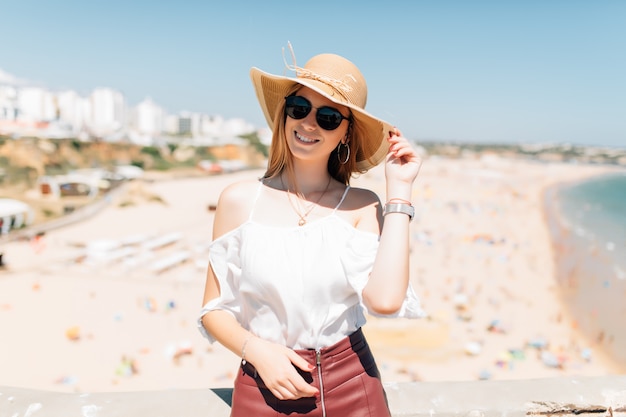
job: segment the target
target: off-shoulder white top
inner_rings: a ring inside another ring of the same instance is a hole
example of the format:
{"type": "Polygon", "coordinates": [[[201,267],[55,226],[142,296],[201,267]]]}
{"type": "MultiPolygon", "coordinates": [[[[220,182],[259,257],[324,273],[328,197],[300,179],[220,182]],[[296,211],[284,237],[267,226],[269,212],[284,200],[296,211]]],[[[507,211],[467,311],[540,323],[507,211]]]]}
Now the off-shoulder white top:
{"type": "MultiPolygon", "coordinates": [[[[339,203],[330,215],[301,226],[287,227],[270,226],[256,222],[253,217],[254,208],[249,219],[238,227],[214,240],[210,245],[209,260],[220,287],[220,296],[210,301],[202,308],[198,323],[199,331],[212,342],[216,339],[206,331],[201,321],[202,316],[211,310],[223,310],[233,315],[240,324],[258,337],[296,349],[313,349],[332,345],[364,325],[367,310],[362,301],[362,293],[372,269],[379,241],[377,234],[358,230],[335,213],[349,192],[348,186],[339,203]]],[[[390,317],[416,318],[426,316],[413,289],[409,286],[402,308],[390,317]]],[[[261,182],[257,197],[265,187],[261,182]]]]}

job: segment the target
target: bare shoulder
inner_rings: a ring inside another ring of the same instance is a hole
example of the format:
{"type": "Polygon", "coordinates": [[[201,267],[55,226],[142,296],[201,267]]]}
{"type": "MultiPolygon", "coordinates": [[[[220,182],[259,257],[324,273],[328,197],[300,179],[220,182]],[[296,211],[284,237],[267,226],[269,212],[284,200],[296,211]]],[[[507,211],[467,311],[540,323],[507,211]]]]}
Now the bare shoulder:
{"type": "Polygon", "coordinates": [[[238,205],[245,204],[249,199],[251,204],[259,184],[259,180],[255,179],[251,179],[249,180],[245,180],[232,183],[225,187],[221,192],[218,204],[226,204],[228,205],[233,204],[238,205]]]}
{"type": "Polygon", "coordinates": [[[374,233],[380,233],[382,225],[382,211],[379,196],[372,190],[354,187],[350,189],[342,208],[348,211],[351,222],[357,229],[374,233]]]}
{"type": "Polygon", "coordinates": [[[214,222],[213,233],[213,237],[216,238],[236,228],[246,221],[252,208],[259,184],[258,180],[252,179],[233,183],[225,187],[221,193],[218,202],[214,222]]]}
{"type": "Polygon", "coordinates": [[[372,206],[380,205],[380,199],[376,193],[369,189],[355,187],[351,187],[346,197],[345,206],[352,210],[356,210],[372,206]]]}

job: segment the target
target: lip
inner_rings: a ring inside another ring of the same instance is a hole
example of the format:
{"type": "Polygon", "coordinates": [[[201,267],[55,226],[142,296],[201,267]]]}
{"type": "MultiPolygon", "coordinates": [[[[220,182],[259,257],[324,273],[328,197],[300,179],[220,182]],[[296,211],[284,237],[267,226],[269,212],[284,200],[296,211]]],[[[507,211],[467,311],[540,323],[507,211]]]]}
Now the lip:
{"type": "Polygon", "coordinates": [[[305,135],[303,135],[296,131],[294,131],[294,135],[298,142],[304,144],[309,145],[314,144],[319,142],[319,140],[314,138],[309,137],[305,135]]]}

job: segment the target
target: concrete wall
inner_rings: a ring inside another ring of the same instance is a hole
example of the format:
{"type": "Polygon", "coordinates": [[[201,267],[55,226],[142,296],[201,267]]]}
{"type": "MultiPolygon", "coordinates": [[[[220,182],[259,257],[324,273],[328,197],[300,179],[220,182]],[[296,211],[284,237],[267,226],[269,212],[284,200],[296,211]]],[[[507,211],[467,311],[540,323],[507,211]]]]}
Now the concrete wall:
{"type": "MultiPolygon", "coordinates": [[[[585,415],[626,417],[626,375],[591,378],[569,379],[561,378],[513,381],[439,382],[393,383],[385,385],[393,417],[452,416],[471,417],[544,415],[575,416],[585,415]]],[[[142,392],[69,394],[10,387],[0,387],[0,417],[145,417],[190,417],[195,416],[228,417],[231,389],[182,390],[142,392]]]]}

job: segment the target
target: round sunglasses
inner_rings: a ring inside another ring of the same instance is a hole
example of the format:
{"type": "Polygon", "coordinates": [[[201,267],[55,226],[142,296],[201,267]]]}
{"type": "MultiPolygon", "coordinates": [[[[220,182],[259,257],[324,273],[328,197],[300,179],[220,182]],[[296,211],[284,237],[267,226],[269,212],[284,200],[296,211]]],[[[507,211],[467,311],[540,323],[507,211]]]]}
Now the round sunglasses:
{"type": "Polygon", "coordinates": [[[316,110],[316,122],[322,129],[330,131],[338,128],[344,119],[351,120],[351,117],[344,116],[336,109],[331,107],[325,106],[318,108],[313,107],[310,101],[304,97],[292,95],[285,97],[285,114],[291,118],[297,120],[303,119],[315,108],[316,110]]]}

